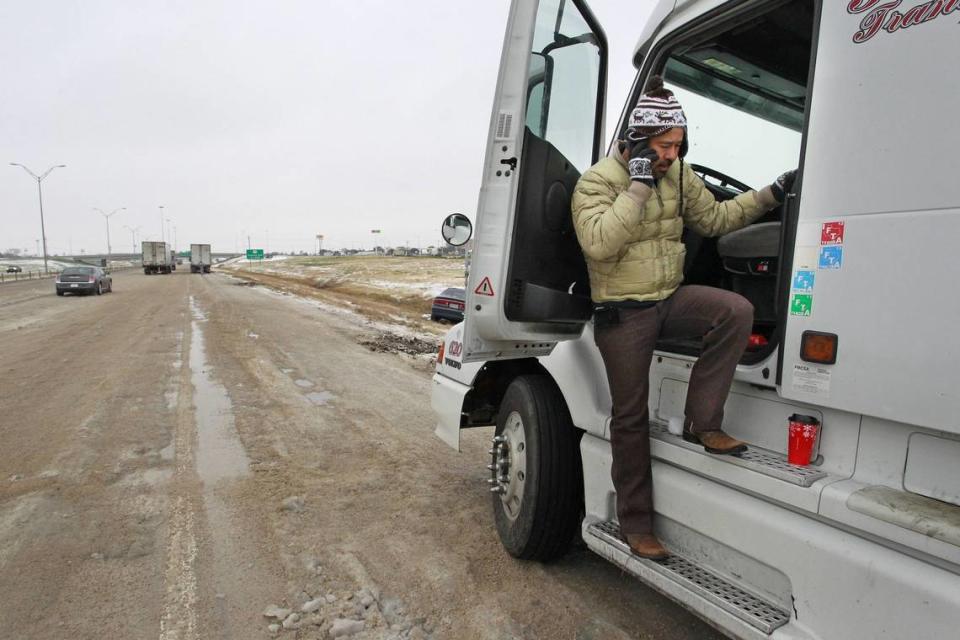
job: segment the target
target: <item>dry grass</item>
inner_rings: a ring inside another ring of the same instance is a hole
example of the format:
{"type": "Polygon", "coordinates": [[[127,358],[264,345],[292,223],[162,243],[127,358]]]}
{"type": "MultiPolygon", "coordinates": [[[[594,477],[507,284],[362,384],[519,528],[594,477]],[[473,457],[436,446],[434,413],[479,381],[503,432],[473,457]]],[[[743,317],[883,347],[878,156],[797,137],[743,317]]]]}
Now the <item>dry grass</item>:
{"type": "Polygon", "coordinates": [[[429,320],[432,298],[444,288],[451,286],[464,287],[464,260],[429,257],[364,257],[306,257],[259,263],[236,262],[221,268],[237,277],[273,288],[353,310],[372,320],[404,325],[416,330],[437,334],[443,333],[447,327],[429,320]]]}

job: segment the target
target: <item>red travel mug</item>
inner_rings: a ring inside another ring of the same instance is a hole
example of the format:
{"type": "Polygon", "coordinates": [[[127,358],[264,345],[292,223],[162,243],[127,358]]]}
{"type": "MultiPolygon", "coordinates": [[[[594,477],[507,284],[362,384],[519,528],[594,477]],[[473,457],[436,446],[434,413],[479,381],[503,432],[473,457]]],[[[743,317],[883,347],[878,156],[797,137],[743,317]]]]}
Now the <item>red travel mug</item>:
{"type": "Polygon", "coordinates": [[[788,463],[803,466],[808,465],[811,461],[814,445],[818,437],[820,424],[818,419],[811,416],[794,414],[789,417],[788,446],[788,463]]]}

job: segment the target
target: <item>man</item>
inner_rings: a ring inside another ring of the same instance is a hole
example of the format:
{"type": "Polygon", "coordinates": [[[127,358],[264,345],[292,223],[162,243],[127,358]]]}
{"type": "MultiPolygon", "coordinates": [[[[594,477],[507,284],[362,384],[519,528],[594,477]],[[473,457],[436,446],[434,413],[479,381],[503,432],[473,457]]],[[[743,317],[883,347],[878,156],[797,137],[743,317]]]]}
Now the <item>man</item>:
{"type": "Polygon", "coordinates": [[[746,299],[729,291],[703,286],[681,286],[685,251],[680,238],[684,224],[703,236],[718,236],[748,225],[781,202],[792,186],[795,171],[787,172],[761,191],[750,191],[719,203],[682,159],[688,147],[686,118],[673,93],[663,87],[662,79],[655,76],[632,112],[624,143],[582,175],[572,197],[572,212],[578,239],[586,258],[595,309],[595,339],[605,365],[613,403],[611,433],[613,482],[617,493],[617,512],[622,535],[636,554],[649,558],[664,558],[669,554],[652,532],[653,501],[648,418],[648,375],[656,339],[702,336],[703,351],[692,370],[684,420],[684,440],[701,444],[711,454],[732,454],[744,451],[747,445],[722,432],[723,408],[736,367],[752,329],[753,308],[746,299]]]}

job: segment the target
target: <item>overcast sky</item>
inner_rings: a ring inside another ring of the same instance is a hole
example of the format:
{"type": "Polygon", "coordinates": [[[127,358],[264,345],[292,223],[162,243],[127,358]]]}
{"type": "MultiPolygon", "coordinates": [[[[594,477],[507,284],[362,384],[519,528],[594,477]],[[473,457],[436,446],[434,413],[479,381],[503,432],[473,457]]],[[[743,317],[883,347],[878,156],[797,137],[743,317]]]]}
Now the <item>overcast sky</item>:
{"type": "MultiPolygon", "coordinates": [[[[131,251],[131,227],[140,228],[136,239],[160,239],[162,216],[171,220],[180,249],[192,242],[212,242],[215,252],[245,248],[248,234],[253,245],[276,251],[312,250],[316,233],[325,234],[324,248],[439,243],[440,220],[451,211],[475,214],[485,143],[509,0],[450,1],[174,0],[147,2],[41,0],[0,4],[0,248],[35,249],[40,230],[36,182],[9,161],[25,164],[38,174],[55,164],[67,164],[42,182],[49,253],[106,251],[106,226],[97,209],[127,208],[111,218],[111,243],[115,251],[131,251]]],[[[592,0],[590,4],[605,28],[611,47],[608,135],[632,80],[631,52],[654,1],[592,0]]]]}

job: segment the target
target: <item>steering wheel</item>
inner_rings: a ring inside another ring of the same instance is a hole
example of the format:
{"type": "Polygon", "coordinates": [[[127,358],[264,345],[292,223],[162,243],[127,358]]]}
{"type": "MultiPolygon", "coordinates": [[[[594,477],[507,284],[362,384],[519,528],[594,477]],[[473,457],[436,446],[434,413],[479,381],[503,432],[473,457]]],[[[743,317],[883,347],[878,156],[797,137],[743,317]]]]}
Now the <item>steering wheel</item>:
{"type": "Polygon", "coordinates": [[[702,178],[710,177],[719,182],[722,188],[734,187],[742,193],[751,190],[751,187],[714,169],[701,165],[691,163],[690,166],[692,170],[702,178]]]}

